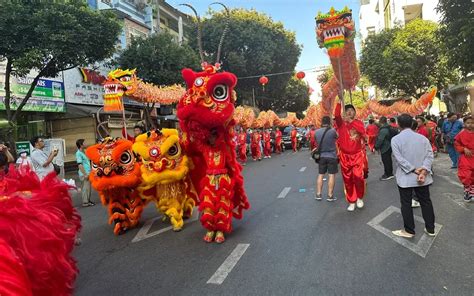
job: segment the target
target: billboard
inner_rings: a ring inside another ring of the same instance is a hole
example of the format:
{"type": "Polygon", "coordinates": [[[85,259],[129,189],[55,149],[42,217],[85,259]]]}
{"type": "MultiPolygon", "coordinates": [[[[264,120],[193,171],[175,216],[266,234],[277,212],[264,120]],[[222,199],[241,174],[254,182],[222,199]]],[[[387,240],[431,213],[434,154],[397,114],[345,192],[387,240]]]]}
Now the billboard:
{"type": "MultiPolygon", "coordinates": [[[[108,72],[112,69],[105,67],[99,67],[95,69],[85,68],[74,68],[63,72],[66,98],[66,102],[77,104],[90,105],[103,106],[103,100],[104,90],[102,84],[106,79],[108,72]]],[[[124,97],[123,101],[125,105],[134,106],[143,106],[143,104],[124,97]]]]}
{"type": "MultiPolygon", "coordinates": [[[[64,91],[64,85],[61,79],[57,78],[40,78],[36,85],[30,98],[21,111],[52,112],[65,112],[64,91]]],[[[11,76],[10,85],[11,93],[10,108],[15,111],[20,104],[22,100],[28,92],[31,84],[33,82],[35,73],[31,72],[27,77],[21,77],[11,76]]],[[[5,110],[5,73],[0,71],[0,110],[5,110]]]]}

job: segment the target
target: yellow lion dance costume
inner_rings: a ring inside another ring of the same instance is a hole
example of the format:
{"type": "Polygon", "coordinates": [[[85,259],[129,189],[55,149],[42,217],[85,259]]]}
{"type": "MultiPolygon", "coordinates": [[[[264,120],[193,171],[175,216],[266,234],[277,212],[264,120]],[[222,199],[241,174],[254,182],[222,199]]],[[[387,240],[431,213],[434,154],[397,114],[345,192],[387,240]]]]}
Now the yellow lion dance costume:
{"type": "Polygon", "coordinates": [[[144,199],[150,201],[156,201],[157,210],[164,214],[164,220],[170,219],[174,231],[180,231],[184,224],[183,218],[188,218],[192,215],[193,209],[197,201],[197,195],[190,181],[188,174],[190,169],[191,163],[187,156],[182,151],[177,129],[162,129],[161,131],[157,130],[140,135],[136,138],[132,148],[135,153],[141,156],[141,172],[142,182],[138,187],[139,194],[144,199]]]}

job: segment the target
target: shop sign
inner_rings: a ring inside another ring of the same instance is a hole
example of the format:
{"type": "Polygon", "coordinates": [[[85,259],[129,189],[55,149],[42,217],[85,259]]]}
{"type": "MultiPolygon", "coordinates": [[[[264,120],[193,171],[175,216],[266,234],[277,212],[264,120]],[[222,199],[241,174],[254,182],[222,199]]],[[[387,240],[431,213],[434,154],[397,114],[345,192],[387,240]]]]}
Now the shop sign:
{"type": "MultiPolygon", "coordinates": [[[[63,82],[55,78],[40,78],[37,83],[30,98],[21,110],[23,111],[52,112],[65,112],[64,91],[64,86],[63,82]]],[[[27,93],[34,78],[30,76],[24,77],[19,77],[11,76],[11,80],[10,84],[11,92],[10,108],[15,111],[27,93]]],[[[5,110],[5,77],[4,73],[0,73],[0,110],[5,110]]]]}

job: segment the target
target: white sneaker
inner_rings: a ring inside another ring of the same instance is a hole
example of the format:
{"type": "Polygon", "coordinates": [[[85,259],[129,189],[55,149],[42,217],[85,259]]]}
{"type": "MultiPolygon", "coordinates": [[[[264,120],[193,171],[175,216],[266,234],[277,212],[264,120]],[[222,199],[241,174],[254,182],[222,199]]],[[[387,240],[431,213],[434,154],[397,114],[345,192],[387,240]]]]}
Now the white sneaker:
{"type": "Polygon", "coordinates": [[[346,209],[351,212],[355,210],[356,204],[354,203],[350,203],[348,208],[346,209]]]}
{"type": "Polygon", "coordinates": [[[362,208],[364,207],[364,203],[363,200],[358,198],[356,202],[357,208],[362,208]]]}
{"type": "Polygon", "coordinates": [[[420,203],[417,201],[412,199],[412,203],[411,207],[414,208],[420,207],[420,203]]]}

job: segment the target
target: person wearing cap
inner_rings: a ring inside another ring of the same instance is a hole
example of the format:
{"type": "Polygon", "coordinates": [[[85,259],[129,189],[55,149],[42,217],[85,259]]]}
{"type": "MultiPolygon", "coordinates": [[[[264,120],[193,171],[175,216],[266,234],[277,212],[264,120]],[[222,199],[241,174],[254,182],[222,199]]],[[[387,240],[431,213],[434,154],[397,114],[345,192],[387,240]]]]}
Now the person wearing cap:
{"type": "Polygon", "coordinates": [[[342,175],[345,188],[346,199],[349,204],[348,211],[354,211],[356,207],[361,209],[364,205],[363,199],[365,192],[365,177],[367,173],[367,158],[365,150],[365,142],[366,134],[364,124],[361,120],[355,119],[356,112],[353,105],[344,105],[345,112],[343,118],[341,114],[342,104],[338,103],[335,110],[336,129],[339,136],[337,143],[340,152],[339,157],[342,175]]]}

